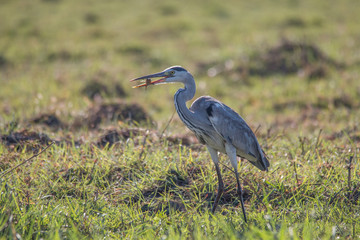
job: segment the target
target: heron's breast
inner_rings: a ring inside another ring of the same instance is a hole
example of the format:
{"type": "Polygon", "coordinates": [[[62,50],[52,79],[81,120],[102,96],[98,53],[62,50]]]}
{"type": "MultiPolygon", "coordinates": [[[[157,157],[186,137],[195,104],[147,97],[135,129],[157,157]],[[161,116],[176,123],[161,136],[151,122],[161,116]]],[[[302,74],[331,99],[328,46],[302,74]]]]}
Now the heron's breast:
{"type": "Polygon", "coordinates": [[[216,132],[214,131],[215,132],[207,133],[195,133],[195,134],[201,143],[207,145],[220,152],[225,152],[225,142],[221,136],[216,132]]]}

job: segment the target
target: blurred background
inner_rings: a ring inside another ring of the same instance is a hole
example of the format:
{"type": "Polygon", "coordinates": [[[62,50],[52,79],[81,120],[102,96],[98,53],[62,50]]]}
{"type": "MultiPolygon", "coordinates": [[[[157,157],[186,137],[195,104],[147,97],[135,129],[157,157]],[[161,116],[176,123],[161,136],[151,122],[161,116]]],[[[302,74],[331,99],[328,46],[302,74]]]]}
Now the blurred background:
{"type": "MultiPolygon", "coordinates": [[[[158,129],[163,129],[174,111],[173,96],[179,85],[164,85],[142,89],[133,89],[129,79],[160,71],[172,65],[181,65],[194,75],[197,85],[197,96],[210,95],[224,102],[242,115],[254,129],[260,126],[259,134],[275,134],[282,132],[289,135],[316,134],[322,128],[327,139],[335,139],[344,136],[344,131],[354,139],[360,138],[358,129],[360,88],[359,80],[360,60],[360,1],[299,0],[209,1],[112,0],[102,1],[37,0],[33,1],[0,0],[0,121],[3,129],[13,122],[22,128],[38,122],[51,124],[57,121],[74,129],[84,127],[92,113],[107,115],[119,110],[115,105],[120,103],[130,111],[135,109],[131,116],[120,119],[109,119],[120,125],[130,123],[131,118],[138,112],[141,116],[134,122],[139,123],[145,115],[153,121],[158,129]]],[[[176,115],[168,131],[179,132],[186,130],[176,115]]],[[[92,121],[87,127],[91,128],[98,127],[92,121]]]]}

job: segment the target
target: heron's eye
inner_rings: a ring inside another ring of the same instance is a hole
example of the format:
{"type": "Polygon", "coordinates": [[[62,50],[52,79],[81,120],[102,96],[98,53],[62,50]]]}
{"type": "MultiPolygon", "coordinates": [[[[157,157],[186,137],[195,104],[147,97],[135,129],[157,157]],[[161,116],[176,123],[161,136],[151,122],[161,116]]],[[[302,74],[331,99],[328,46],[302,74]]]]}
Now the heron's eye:
{"type": "Polygon", "coordinates": [[[171,70],[173,71],[170,71],[170,74],[173,75],[175,74],[175,71],[171,70]]]}

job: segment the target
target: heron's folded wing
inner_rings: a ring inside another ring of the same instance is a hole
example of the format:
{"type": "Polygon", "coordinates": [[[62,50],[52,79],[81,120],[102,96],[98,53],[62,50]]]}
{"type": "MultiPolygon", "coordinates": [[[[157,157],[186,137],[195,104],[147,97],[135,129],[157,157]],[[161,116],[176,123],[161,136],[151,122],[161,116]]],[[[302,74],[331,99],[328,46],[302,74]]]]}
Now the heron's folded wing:
{"type": "Polygon", "coordinates": [[[260,146],[253,132],[247,124],[241,117],[241,116],[227,106],[219,102],[214,102],[208,105],[206,110],[210,121],[214,128],[224,139],[226,141],[230,143],[239,151],[243,153],[243,157],[245,157],[256,166],[262,170],[265,170],[269,164],[263,154],[260,146]],[[262,164],[259,164],[261,160],[262,164]]]}

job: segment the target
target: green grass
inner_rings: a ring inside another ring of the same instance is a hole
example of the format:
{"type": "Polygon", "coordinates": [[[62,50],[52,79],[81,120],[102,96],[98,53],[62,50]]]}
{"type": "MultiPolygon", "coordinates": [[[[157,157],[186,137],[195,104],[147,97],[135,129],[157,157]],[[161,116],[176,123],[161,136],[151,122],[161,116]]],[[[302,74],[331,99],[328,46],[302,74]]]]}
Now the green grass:
{"type": "Polygon", "coordinates": [[[0,12],[0,239],[98,239],[103,238],[150,239],[355,239],[360,237],[359,197],[360,185],[358,158],[360,134],[359,41],[359,3],[355,1],[254,1],[181,1],[72,1],[64,0],[10,1],[2,0],[0,12]],[[193,73],[197,83],[197,96],[210,95],[219,99],[241,114],[255,131],[260,125],[257,135],[272,164],[268,173],[259,171],[246,161],[240,161],[239,166],[249,224],[244,223],[239,200],[236,194],[236,182],[227,157],[221,156],[222,170],[226,190],[214,215],[210,212],[217,189],[217,175],[206,149],[198,144],[179,145],[166,136],[192,136],[176,115],[166,129],[173,110],[173,97],[178,85],[150,87],[145,91],[131,89],[130,79],[158,71],[178,63],[193,73]],[[280,45],[283,39],[314,46],[339,65],[316,61],[294,73],[277,72],[269,74],[260,74],[253,70],[264,66],[268,50],[280,45]],[[153,123],[111,119],[105,119],[94,128],[88,124],[89,117],[102,104],[120,101],[126,104],[139,103],[153,119],[153,123]],[[46,146],[46,141],[31,140],[8,144],[5,137],[14,133],[44,134],[59,142],[34,159],[4,175],[8,171],[46,146]],[[96,142],[110,130],[126,130],[139,129],[140,135],[134,132],[110,146],[100,147],[96,142]],[[107,90],[99,93],[103,96],[92,101],[81,91],[92,81],[103,84],[107,90]],[[55,115],[63,124],[59,128],[34,123],[33,119],[43,114],[55,115]],[[325,73],[311,78],[311,67],[317,67],[325,73]],[[123,87],[126,97],[117,95],[116,87],[123,87]],[[211,68],[219,70],[215,77],[208,73],[211,68]],[[350,157],[353,157],[350,174],[348,169],[350,157]],[[232,69],[224,66],[232,62],[232,69]],[[165,138],[159,134],[165,129],[165,138]]]}

